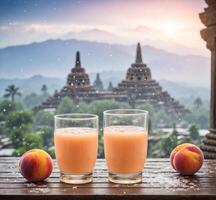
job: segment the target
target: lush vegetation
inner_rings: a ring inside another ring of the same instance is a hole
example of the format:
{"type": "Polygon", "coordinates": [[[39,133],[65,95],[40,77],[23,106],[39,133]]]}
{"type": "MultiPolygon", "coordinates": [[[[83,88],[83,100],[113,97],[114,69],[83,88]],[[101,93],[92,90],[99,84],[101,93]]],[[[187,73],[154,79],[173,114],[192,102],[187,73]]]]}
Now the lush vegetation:
{"type": "MultiPolygon", "coordinates": [[[[81,102],[77,103],[68,97],[63,98],[55,112],[40,111],[35,113],[30,109],[33,107],[41,103],[49,95],[46,86],[43,84],[40,95],[34,94],[29,95],[23,98],[22,101],[15,101],[15,96],[20,96],[19,89],[14,86],[7,90],[5,96],[11,100],[4,100],[0,101],[0,138],[9,137],[15,150],[12,155],[18,156],[22,154],[26,151],[33,148],[41,148],[49,152],[54,157],[53,143],[54,121],[54,115],[56,114],[77,112],[82,113],[91,113],[99,115],[100,122],[99,137],[99,157],[103,157],[102,123],[103,111],[108,109],[125,108],[130,108],[131,106],[126,103],[117,102],[112,100],[97,100],[90,103],[81,102]],[[15,87],[16,92],[9,92],[14,90],[15,87]]],[[[135,105],[135,108],[148,110],[150,114],[149,133],[149,149],[148,153],[150,157],[168,157],[172,149],[177,145],[183,142],[191,142],[199,145],[201,141],[198,129],[208,128],[209,124],[209,111],[204,107],[200,98],[197,98],[194,102],[192,112],[184,116],[169,116],[163,109],[157,110],[149,104],[135,105]],[[180,124],[188,130],[189,135],[185,136],[180,135],[175,127],[180,124]],[[172,127],[173,131],[170,133],[165,133],[160,129],[160,125],[167,125],[167,127],[172,127]]]]}

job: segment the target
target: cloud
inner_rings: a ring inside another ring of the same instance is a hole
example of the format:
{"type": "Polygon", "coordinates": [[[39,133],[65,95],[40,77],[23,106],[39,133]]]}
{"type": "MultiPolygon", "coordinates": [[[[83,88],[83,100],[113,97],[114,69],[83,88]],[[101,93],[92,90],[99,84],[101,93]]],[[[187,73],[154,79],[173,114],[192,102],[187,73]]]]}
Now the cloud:
{"type": "Polygon", "coordinates": [[[25,30],[28,32],[38,32],[50,34],[54,34],[59,35],[64,34],[71,31],[76,32],[90,28],[91,26],[86,25],[82,25],[67,23],[69,24],[60,23],[62,24],[48,23],[32,23],[34,24],[29,24],[25,25],[25,30]]]}
{"type": "Polygon", "coordinates": [[[72,38],[76,39],[110,43],[133,44],[137,42],[137,41],[141,41],[143,45],[148,45],[152,46],[170,51],[181,54],[206,54],[205,47],[199,35],[197,27],[182,28],[181,31],[173,31],[167,33],[160,27],[143,24],[130,28],[128,27],[124,28],[120,27],[116,28],[115,26],[99,25],[82,24],[66,23],[47,23],[49,22],[37,23],[9,22],[11,23],[0,24],[0,38],[3,38],[0,41],[0,47],[4,47],[14,45],[26,44],[34,42],[38,42],[43,41],[49,39],[55,39],[60,38],[65,39],[72,38]]]}
{"type": "Polygon", "coordinates": [[[150,33],[154,33],[158,34],[159,32],[159,30],[145,25],[140,25],[135,28],[131,30],[133,31],[140,32],[144,33],[142,32],[150,33]]]}
{"type": "Polygon", "coordinates": [[[49,39],[59,38],[64,35],[70,32],[78,32],[93,28],[92,26],[79,24],[57,23],[24,23],[18,22],[20,23],[16,23],[10,22],[12,23],[1,23],[0,26],[0,47],[4,47],[13,45],[26,44],[33,42],[37,42],[49,39]]]}

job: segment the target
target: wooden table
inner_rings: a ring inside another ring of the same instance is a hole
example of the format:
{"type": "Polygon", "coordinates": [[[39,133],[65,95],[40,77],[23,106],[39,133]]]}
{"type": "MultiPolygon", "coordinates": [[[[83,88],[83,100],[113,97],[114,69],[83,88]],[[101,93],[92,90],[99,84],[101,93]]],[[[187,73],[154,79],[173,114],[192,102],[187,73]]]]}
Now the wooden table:
{"type": "Polygon", "coordinates": [[[141,184],[129,185],[122,185],[109,183],[107,180],[107,172],[105,162],[104,160],[98,160],[96,166],[93,183],[82,185],[71,185],[60,183],[58,178],[59,174],[55,161],[54,170],[50,178],[46,182],[36,183],[38,184],[26,182],[22,177],[18,171],[18,158],[0,158],[0,200],[5,200],[14,199],[18,200],[31,199],[50,199],[54,200],[61,199],[65,200],[74,199],[104,199],[102,200],[111,199],[125,199],[150,200],[157,199],[161,200],[166,199],[170,200],[175,199],[205,199],[203,200],[212,199],[216,200],[216,160],[206,160],[201,170],[196,175],[191,177],[178,175],[172,168],[168,159],[148,159],[145,166],[145,171],[143,175],[143,181],[141,184]]]}

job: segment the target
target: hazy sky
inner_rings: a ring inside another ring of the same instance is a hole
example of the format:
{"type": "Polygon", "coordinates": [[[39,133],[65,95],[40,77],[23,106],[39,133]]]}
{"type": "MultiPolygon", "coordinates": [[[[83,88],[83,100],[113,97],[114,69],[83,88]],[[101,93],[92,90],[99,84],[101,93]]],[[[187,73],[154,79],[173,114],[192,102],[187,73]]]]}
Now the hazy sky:
{"type": "Polygon", "coordinates": [[[197,53],[207,55],[204,41],[200,38],[199,31],[204,27],[200,21],[198,15],[206,6],[203,0],[105,0],[54,0],[0,0],[0,47],[3,47],[18,44],[24,44],[36,41],[40,41],[52,38],[70,38],[70,37],[114,43],[119,43],[130,44],[135,43],[139,40],[143,44],[150,45],[179,53],[197,53]]]}

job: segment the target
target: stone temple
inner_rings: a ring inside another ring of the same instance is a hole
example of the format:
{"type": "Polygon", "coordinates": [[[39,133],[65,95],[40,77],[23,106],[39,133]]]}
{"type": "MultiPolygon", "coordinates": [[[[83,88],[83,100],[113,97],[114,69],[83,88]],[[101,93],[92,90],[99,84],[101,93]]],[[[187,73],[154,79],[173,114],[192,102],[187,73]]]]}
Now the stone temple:
{"type": "Polygon", "coordinates": [[[56,91],[54,95],[50,97],[38,107],[35,108],[35,110],[48,109],[55,109],[64,97],[67,96],[71,98],[75,101],[81,101],[90,102],[95,100],[110,99],[122,102],[127,102],[133,106],[137,104],[141,104],[147,102],[151,104],[155,107],[163,107],[167,113],[174,114],[181,114],[189,111],[177,101],[172,98],[167,91],[162,90],[162,88],[157,81],[152,78],[151,71],[149,67],[143,62],[142,57],[141,46],[139,42],[136,51],[136,57],[135,61],[127,71],[125,80],[123,80],[114,88],[110,86],[109,90],[105,91],[103,89],[103,84],[98,74],[94,82],[94,86],[91,85],[89,77],[84,68],[81,65],[80,54],[78,51],[76,54],[75,66],[71,70],[67,78],[67,84],[60,91],[56,91]]]}
{"type": "Polygon", "coordinates": [[[100,80],[100,75],[101,74],[97,73],[96,78],[96,80],[95,80],[93,85],[96,90],[99,91],[103,91],[104,90],[103,85],[103,83],[101,79],[100,80]]]}

